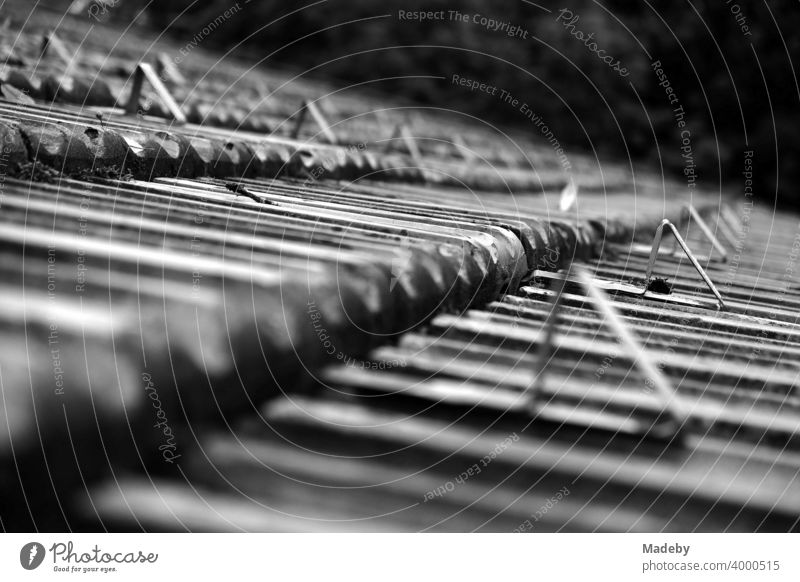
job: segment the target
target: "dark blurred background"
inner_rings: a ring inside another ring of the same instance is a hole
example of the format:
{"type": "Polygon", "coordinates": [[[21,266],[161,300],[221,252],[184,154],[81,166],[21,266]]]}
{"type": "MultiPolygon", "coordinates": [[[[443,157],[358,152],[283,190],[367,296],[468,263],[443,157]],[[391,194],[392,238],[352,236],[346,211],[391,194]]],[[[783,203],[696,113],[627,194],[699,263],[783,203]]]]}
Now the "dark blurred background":
{"type": "MultiPolygon", "coordinates": [[[[376,90],[467,113],[501,125],[532,128],[517,110],[493,96],[456,86],[450,81],[453,73],[506,89],[541,115],[563,145],[597,152],[600,157],[648,162],[681,179],[689,160],[683,157],[681,133],[672,110],[678,104],[684,107],[698,186],[712,190],[724,186],[744,195],[744,151],[753,150],[754,200],[760,204],[797,204],[799,138],[795,123],[800,94],[793,59],[798,57],[800,14],[797,0],[750,2],[742,0],[658,1],[646,2],[572,0],[567,4],[468,0],[461,2],[386,0],[379,2],[331,0],[303,3],[239,0],[241,11],[203,40],[203,48],[223,49],[270,64],[308,69],[308,77],[321,76],[354,83],[397,77],[369,84],[376,90]],[[470,18],[474,14],[519,26],[528,32],[526,39],[491,30],[470,18]],[[594,42],[629,72],[624,78],[574,35],[594,33],[594,42]],[[398,19],[398,11],[445,11],[445,20],[420,22],[398,19]],[[651,63],[658,60],[679,102],[671,105],[651,63]],[[580,17],[571,29],[556,18],[563,7],[580,17]],[[449,20],[448,9],[470,15],[469,23],[449,20]]],[[[179,39],[190,39],[235,1],[163,0],[145,8],[140,20],[179,39]]],[[[142,8],[148,3],[134,0],[126,5],[142,8]]],[[[114,10],[115,18],[125,18],[128,11],[114,10]]]]}

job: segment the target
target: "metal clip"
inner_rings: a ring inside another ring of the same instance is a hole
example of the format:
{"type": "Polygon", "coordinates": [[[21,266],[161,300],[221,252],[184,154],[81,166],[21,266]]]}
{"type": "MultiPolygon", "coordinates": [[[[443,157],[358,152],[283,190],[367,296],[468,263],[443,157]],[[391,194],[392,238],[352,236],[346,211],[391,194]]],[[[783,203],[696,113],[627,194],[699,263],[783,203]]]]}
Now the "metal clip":
{"type": "Polygon", "coordinates": [[[724,310],[726,307],[723,299],[713,282],[710,279],[681,236],[677,228],[673,225],[669,219],[665,219],[659,224],[655,234],[645,275],[645,292],[650,281],[653,268],[658,257],[664,226],[669,227],[678,244],[683,250],[685,254],[718,301],[719,308],[724,310]]]}
{"type": "Polygon", "coordinates": [[[537,411],[537,401],[549,361],[552,356],[555,332],[563,300],[565,286],[571,270],[576,271],[578,282],[592,300],[595,307],[609,326],[618,337],[629,354],[633,357],[634,363],[652,384],[663,405],[663,409],[669,418],[667,422],[661,422],[653,426],[642,426],[642,432],[646,433],[650,432],[660,437],[677,438],[688,416],[673,387],[657,366],[653,364],[647,353],[627,327],[603,291],[595,285],[590,273],[581,267],[570,265],[565,277],[561,278],[551,309],[544,324],[544,336],[538,359],[538,373],[534,384],[529,393],[529,407],[535,415],[537,411]]]}
{"type": "Polygon", "coordinates": [[[298,139],[300,131],[308,113],[310,113],[312,117],[317,124],[328,142],[336,145],[338,141],[330,126],[314,101],[305,100],[298,116],[296,120],[294,128],[291,135],[292,139],[298,139]]]}
{"type": "Polygon", "coordinates": [[[161,80],[151,65],[147,63],[139,63],[136,68],[133,80],[133,85],[130,97],[125,107],[126,113],[130,115],[136,115],[139,109],[139,101],[145,79],[148,81],[156,93],[173,117],[176,122],[181,125],[186,123],[186,118],[183,112],[161,80]]]}

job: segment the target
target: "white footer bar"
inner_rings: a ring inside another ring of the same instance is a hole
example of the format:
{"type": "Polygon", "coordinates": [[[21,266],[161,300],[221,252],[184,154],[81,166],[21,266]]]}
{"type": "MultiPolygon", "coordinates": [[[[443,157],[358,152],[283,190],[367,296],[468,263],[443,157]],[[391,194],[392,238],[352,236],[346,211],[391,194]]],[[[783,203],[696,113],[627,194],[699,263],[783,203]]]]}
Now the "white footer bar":
{"type": "Polygon", "coordinates": [[[745,580],[800,580],[797,535],[775,534],[365,534],[6,534],[0,536],[0,580],[171,580],[247,580],[394,581],[453,580],[459,582],[497,580],[745,580]]]}

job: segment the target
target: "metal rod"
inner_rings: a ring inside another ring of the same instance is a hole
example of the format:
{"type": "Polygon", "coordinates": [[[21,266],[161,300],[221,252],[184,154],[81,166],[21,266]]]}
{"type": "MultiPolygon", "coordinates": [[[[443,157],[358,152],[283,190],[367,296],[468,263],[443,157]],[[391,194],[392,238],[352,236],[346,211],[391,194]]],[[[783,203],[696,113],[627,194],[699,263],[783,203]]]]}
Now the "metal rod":
{"type": "Polygon", "coordinates": [[[706,238],[710,241],[712,245],[720,255],[723,262],[727,262],[727,253],[723,245],[719,241],[710,229],[707,224],[694,207],[691,204],[686,206],[686,210],[688,213],[690,220],[694,220],[696,222],[706,238]]]}
{"type": "Polygon", "coordinates": [[[307,118],[307,114],[310,113],[312,117],[317,124],[328,142],[335,145],[339,142],[322,113],[313,101],[305,100],[299,114],[296,119],[295,125],[291,135],[292,139],[299,139],[300,131],[307,118]]]}
{"type": "Polygon", "coordinates": [[[536,411],[537,400],[546,376],[546,369],[553,352],[553,340],[559,317],[559,313],[563,303],[563,298],[567,280],[572,266],[570,262],[566,275],[563,278],[558,280],[558,289],[554,297],[546,319],[543,325],[543,331],[544,335],[542,343],[538,353],[537,362],[537,376],[529,394],[531,410],[536,411]]]}
{"type": "Polygon", "coordinates": [[[124,108],[127,115],[137,115],[139,108],[139,100],[141,95],[144,77],[138,67],[134,73],[132,89],[128,100],[124,108]]]}
{"type": "Polygon", "coordinates": [[[44,57],[51,48],[56,54],[67,66],[69,71],[74,64],[75,58],[66,47],[61,39],[56,35],[55,30],[43,35],[41,44],[40,57],[44,57]]]}
{"type": "Polygon", "coordinates": [[[737,250],[738,246],[738,242],[733,230],[728,222],[724,217],[724,215],[721,210],[715,218],[716,225],[718,230],[726,240],[733,250],[737,250]]]}
{"type": "Polygon", "coordinates": [[[591,275],[583,268],[575,267],[578,278],[586,292],[594,301],[595,308],[603,315],[604,319],[618,336],[631,356],[633,356],[634,362],[645,374],[652,384],[663,403],[664,409],[670,416],[676,426],[667,428],[676,435],[685,422],[688,416],[675,391],[667,379],[652,362],[643,348],[632,334],[605,295],[606,294],[594,285],[591,275]]]}
{"type": "Polygon", "coordinates": [[[542,329],[543,334],[537,360],[537,376],[528,393],[528,406],[533,414],[538,414],[538,399],[543,387],[547,368],[554,349],[554,338],[564,298],[564,292],[571,269],[575,271],[579,283],[591,300],[594,308],[603,316],[603,320],[619,338],[635,364],[645,376],[645,386],[649,389],[651,384],[662,403],[664,412],[669,416],[669,423],[659,423],[653,426],[642,426],[642,432],[655,434],[660,437],[674,438],[680,436],[680,431],[688,416],[674,389],[665,376],[650,359],[647,353],[628,328],[604,292],[595,285],[590,273],[582,267],[570,265],[567,274],[562,278],[557,279],[558,287],[542,329]]]}
{"type": "Polygon", "coordinates": [[[165,52],[159,52],[156,58],[156,64],[160,78],[181,86],[186,84],[186,80],[180,72],[173,59],[171,59],[165,52]]]}
{"type": "Polygon", "coordinates": [[[473,161],[476,157],[475,153],[473,152],[465,142],[460,134],[455,134],[452,139],[452,142],[459,154],[465,161],[469,162],[473,161]]]}
{"type": "Polygon", "coordinates": [[[727,221],[732,230],[735,232],[741,229],[741,222],[739,218],[734,214],[729,204],[724,204],[722,207],[722,214],[723,218],[727,221]]]}
{"type": "Polygon", "coordinates": [[[306,107],[321,130],[327,141],[332,144],[337,144],[338,141],[330,126],[315,102],[311,101],[306,101],[306,107]]]}
{"type": "Polygon", "coordinates": [[[294,127],[291,133],[291,138],[297,140],[299,136],[301,128],[304,123],[307,113],[307,108],[304,104],[299,113],[295,121],[294,127]]]}
{"type": "Polygon", "coordinates": [[[173,117],[176,123],[183,125],[187,120],[182,110],[150,64],[146,63],[139,63],[136,68],[133,81],[133,85],[130,97],[125,108],[126,113],[130,115],[135,115],[138,111],[140,98],[144,82],[146,79],[155,91],[159,98],[173,117]]]}
{"type": "Polygon", "coordinates": [[[391,139],[401,138],[403,143],[417,166],[422,166],[422,156],[414,138],[406,125],[398,124],[393,133],[391,139]]]}

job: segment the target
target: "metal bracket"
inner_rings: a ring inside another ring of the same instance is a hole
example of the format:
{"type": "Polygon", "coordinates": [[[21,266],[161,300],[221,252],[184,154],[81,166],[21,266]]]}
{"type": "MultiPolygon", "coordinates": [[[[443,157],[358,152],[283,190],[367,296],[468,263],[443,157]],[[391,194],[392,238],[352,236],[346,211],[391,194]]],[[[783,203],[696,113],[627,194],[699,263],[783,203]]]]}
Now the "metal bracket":
{"type": "MultiPolygon", "coordinates": [[[[712,216],[718,231],[733,250],[737,250],[739,244],[735,231],[739,229],[741,225],[738,223],[738,219],[734,216],[729,204],[727,203],[722,203],[717,214],[712,216]]],[[[708,215],[711,208],[706,208],[704,212],[708,215]]]]}
{"type": "Polygon", "coordinates": [[[717,227],[717,232],[719,232],[731,248],[732,250],[736,250],[739,244],[734,233],[734,230],[738,229],[739,225],[733,225],[736,221],[735,217],[733,222],[731,222],[729,214],[732,214],[730,206],[727,202],[723,202],[719,208],[719,212],[713,216],[714,222],[717,227]]]}
{"type": "Polygon", "coordinates": [[[182,125],[186,123],[186,118],[181,108],[176,102],[151,65],[147,63],[139,63],[136,68],[133,80],[133,85],[130,96],[126,105],[125,110],[128,115],[137,115],[139,108],[139,101],[141,96],[144,80],[148,81],[156,93],[178,124],[182,125]]]}
{"type": "Polygon", "coordinates": [[[398,124],[389,140],[400,138],[414,161],[416,166],[421,167],[423,158],[414,138],[409,129],[405,124],[398,124]]]}
{"type": "Polygon", "coordinates": [[[722,208],[722,214],[728,223],[730,227],[736,229],[741,228],[741,220],[734,214],[732,209],[729,204],[724,204],[722,208]]]}
{"type": "Polygon", "coordinates": [[[296,120],[294,128],[291,135],[292,139],[298,139],[302,126],[306,119],[309,112],[320,129],[327,141],[332,144],[337,144],[338,141],[330,126],[322,113],[314,101],[305,100],[298,116],[296,120]]]}
{"type": "Polygon", "coordinates": [[[715,218],[715,222],[717,229],[728,244],[732,250],[736,250],[738,246],[738,243],[735,235],[729,223],[721,212],[715,218]]]}
{"type": "Polygon", "coordinates": [[[474,161],[477,157],[476,155],[466,143],[460,134],[455,134],[452,139],[452,142],[459,154],[465,161],[470,162],[474,161]]]}
{"type": "Polygon", "coordinates": [[[180,72],[174,60],[169,57],[166,53],[160,52],[156,57],[156,68],[159,75],[159,78],[170,82],[176,85],[182,86],[186,84],[186,80],[180,72]]]}
{"type": "MultiPolygon", "coordinates": [[[[727,262],[727,252],[725,248],[711,230],[706,222],[695,208],[690,203],[681,208],[680,215],[680,221],[677,228],[680,231],[693,220],[698,224],[703,234],[717,252],[720,257],[714,257],[712,252],[708,256],[702,255],[696,255],[698,260],[711,261],[717,260],[723,262],[727,262]]],[[[629,252],[637,254],[650,253],[648,245],[634,244],[629,247],[629,252]]],[[[677,253],[679,246],[676,239],[669,250],[663,251],[659,251],[662,256],[671,257],[677,253]]],[[[726,238],[730,243],[729,233],[723,231],[718,222],[718,229],[726,238]]]]}
{"type": "Polygon", "coordinates": [[[564,278],[560,279],[560,283],[544,325],[544,338],[537,358],[538,372],[537,377],[529,392],[529,407],[534,414],[537,412],[537,402],[541,386],[546,374],[546,369],[553,352],[553,339],[563,301],[564,290],[570,271],[574,270],[581,286],[593,301],[596,308],[606,322],[618,337],[627,351],[634,358],[634,363],[652,384],[663,405],[663,409],[669,419],[652,426],[642,426],[642,432],[666,438],[678,438],[688,416],[673,387],[657,366],[653,364],[647,353],[627,327],[603,291],[595,285],[591,275],[584,268],[570,265],[564,278]]]}
{"type": "Polygon", "coordinates": [[[721,209],[720,216],[717,217],[717,223],[733,249],[738,251],[740,246],[739,238],[741,231],[741,223],[739,219],[728,204],[724,204],[721,209]]]}
{"type": "Polygon", "coordinates": [[[55,30],[43,35],[42,39],[40,53],[40,58],[43,57],[51,50],[67,65],[67,75],[71,68],[75,65],[76,59],[75,53],[71,53],[64,44],[62,40],[56,35],[55,30]]]}
{"type": "Polygon", "coordinates": [[[659,225],[656,230],[645,275],[645,292],[651,277],[653,268],[657,259],[660,246],[663,234],[664,227],[669,227],[678,244],[683,250],[685,254],[713,294],[716,298],[720,309],[722,310],[726,309],[724,301],[719,292],[689,248],[677,229],[669,219],[664,219],[659,225]]]}
{"type": "MultiPolygon", "coordinates": [[[[681,220],[679,230],[681,230],[685,224],[690,226],[692,221],[696,222],[703,234],[710,242],[719,255],[722,262],[727,262],[727,252],[722,244],[718,240],[705,221],[697,211],[692,204],[688,204],[681,209],[681,220]]],[[[676,239],[673,243],[672,254],[677,253],[678,244],[676,239]]],[[[709,258],[712,256],[709,253],[709,258]]]]}

